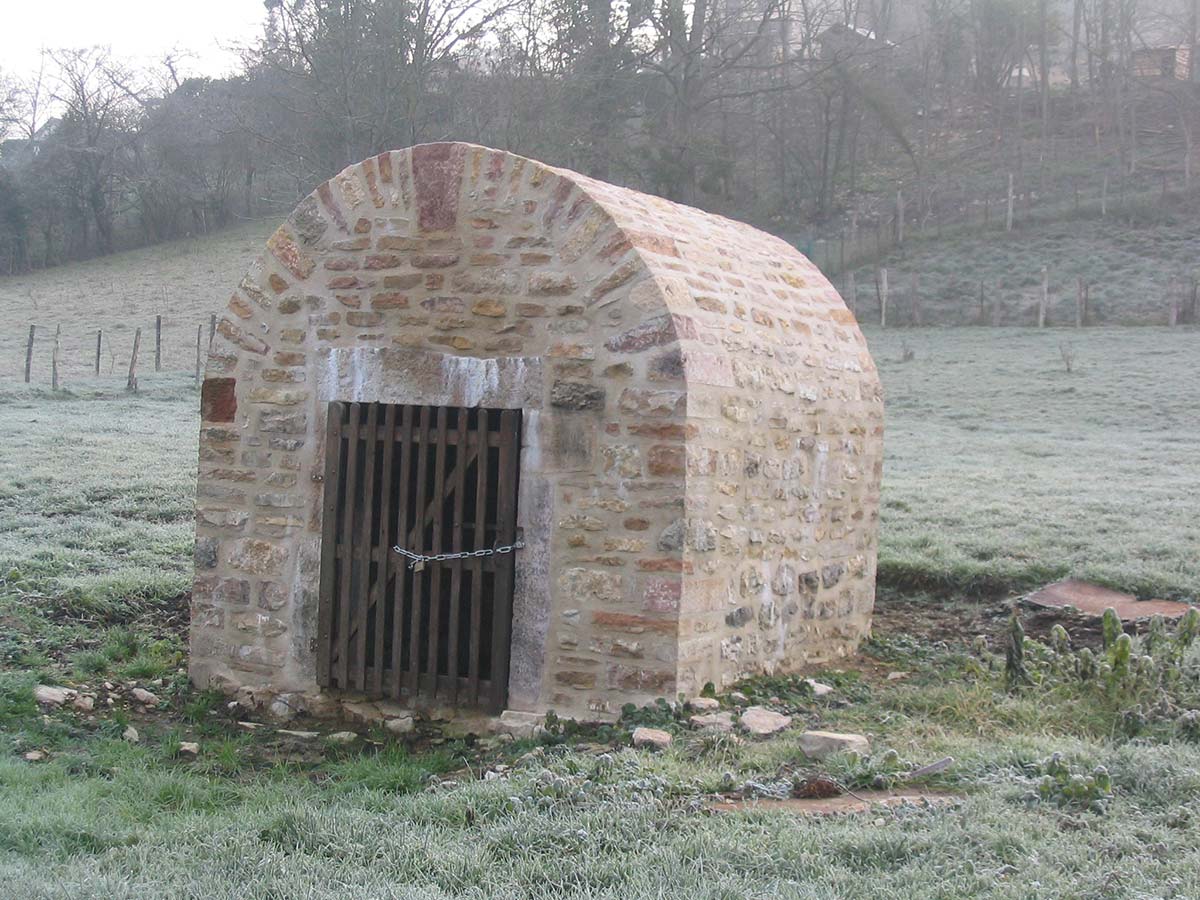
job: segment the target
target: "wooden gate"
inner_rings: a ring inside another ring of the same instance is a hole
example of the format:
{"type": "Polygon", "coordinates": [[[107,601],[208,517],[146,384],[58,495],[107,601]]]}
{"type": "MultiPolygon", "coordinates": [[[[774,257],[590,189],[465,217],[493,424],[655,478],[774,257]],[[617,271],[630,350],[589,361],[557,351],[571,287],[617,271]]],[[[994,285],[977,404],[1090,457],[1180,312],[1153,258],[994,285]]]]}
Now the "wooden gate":
{"type": "Polygon", "coordinates": [[[393,547],[424,556],[495,549],[515,543],[521,411],[331,402],[328,417],[319,608],[318,681],[323,687],[409,701],[418,698],[497,711],[505,706],[509,663],[514,560],[512,552],[412,564],[393,547]]]}

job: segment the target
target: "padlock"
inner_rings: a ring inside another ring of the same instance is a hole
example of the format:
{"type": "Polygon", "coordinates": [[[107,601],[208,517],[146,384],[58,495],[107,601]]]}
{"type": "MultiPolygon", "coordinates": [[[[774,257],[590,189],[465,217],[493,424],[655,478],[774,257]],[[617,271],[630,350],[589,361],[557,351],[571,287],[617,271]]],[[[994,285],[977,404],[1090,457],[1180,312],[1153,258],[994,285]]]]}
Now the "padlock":
{"type": "Polygon", "coordinates": [[[422,559],[415,562],[412,567],[414,573],[419,573],[423,571],[425,567],[426,561],[422,559]]]}

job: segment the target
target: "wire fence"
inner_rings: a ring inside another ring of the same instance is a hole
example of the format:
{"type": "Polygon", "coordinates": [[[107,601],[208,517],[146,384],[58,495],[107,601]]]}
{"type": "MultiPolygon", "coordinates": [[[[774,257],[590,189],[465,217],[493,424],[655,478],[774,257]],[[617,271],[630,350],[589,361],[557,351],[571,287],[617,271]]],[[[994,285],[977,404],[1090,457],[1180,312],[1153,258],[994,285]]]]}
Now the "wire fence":
{"type": "Polygon", "coordinates": [[[200,319],[159,314],[145,321],[133,320],[100,328],[80,327],[73,323],[30,322],[18,345],[10,337],[6,355],[9,359],[8,374],[15,375],[27,384],[63,388],[72,379],[120,377],[124,379],[127,389],[136,391],[139,376],[146,373],[187,372],[199,383],[218,319],[214,313],[200,319]]]}
{"type": "Polygon", "coordinates": [[[1163,205],[1197,199],[1199,181],[1176,173],[1145,168],[1141,172],[1102,176],[1058,176],[1023,180],[1012,173],[952,187],[940,186],[921,198],[897,185],[891,209],[870,216],[852,217],[832,233],[807,232],[784,235],[829,277],[877,263],[908,245],[949,238],[1016,231],[1034,225],[1066,220],[1111,219],[1161,211],[1163,205]]]}

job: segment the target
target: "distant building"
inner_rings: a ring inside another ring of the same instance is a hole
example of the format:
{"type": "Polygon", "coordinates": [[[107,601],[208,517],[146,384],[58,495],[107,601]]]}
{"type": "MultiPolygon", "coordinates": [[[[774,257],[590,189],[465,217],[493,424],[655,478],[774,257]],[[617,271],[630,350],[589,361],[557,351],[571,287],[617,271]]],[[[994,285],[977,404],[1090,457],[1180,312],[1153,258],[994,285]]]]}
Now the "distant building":
{"type": "Polygon", "coordinates": [[[868,59],[875,63],[889,58],[896,44],[880,38],[870,29],[839,24],[835,24],[818,33],[816,40],[819,47],[818,57],[823,60],[837,61],[860,60],[868,59]]]}
{"type": "Polygon", "coordinates": [[[59,117],[52,117],[37,129],[31,138],[7,139],[0,142],[0,165],[11,167],[27,161],[37,156],[43,144],[56,132],[62,121],[59,117]]]}
{"type": "Polygon", "coordinates": [[[1131,73],[1135,78],[1148,79],[1156,79],[1160,78],[1184,81],[1196,80],[1197,73],[1193,70],[1193,61],[1196,57],[1195,49],[1184,45],[1178,46],[1161,46],[1147,47],[1134,50],[1131,63],[1131,73]]]}

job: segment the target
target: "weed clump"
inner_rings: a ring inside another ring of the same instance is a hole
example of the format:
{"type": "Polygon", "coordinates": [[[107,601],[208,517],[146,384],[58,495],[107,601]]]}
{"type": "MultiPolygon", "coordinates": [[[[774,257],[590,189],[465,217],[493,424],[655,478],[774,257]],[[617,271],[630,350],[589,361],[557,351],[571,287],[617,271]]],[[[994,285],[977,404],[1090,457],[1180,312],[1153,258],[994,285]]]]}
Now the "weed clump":
{"type": "Polygon", "coordinates": [[[1051,803],[1061,808],[1084,810],[1102,814],[1113,797],[1112,780],[1107,770],[1102,766],[1097,766],[1089,775],[1076,771],[1064,761],[1061,754],[1055,753],[1038,767],[1041,777],[1037,783],[1036,790],[1025,797],[1031,803],[1051,803]]]}
{"type": "MultiPolygon", "coordinates": [[[[1059,625],[1050,632],[1048,644],[1027,638],[1015,611],[1008,627],[1002,674],[1003,685],[1009,692],[1032,687],[1048,698],[1076,703],[1108,731],[1130,737],[1151,733],[1161,739],[1200,740],[1200,645],[1196,644],[1200,627],[1200,611],[1193,607],[1171,630],[1164,618],[1155,617],[1144,636],[1128,635],[1114,609],[1107,610],[1102,619],[1103,649],[1097,652],[1085,647],[1073,652],[1067,632],[1059,625]]],[[[998,658],[979,642],[973,649],[978,661],[971,670],[979,677],[988,678],[999,666],[998,658]]]]}

